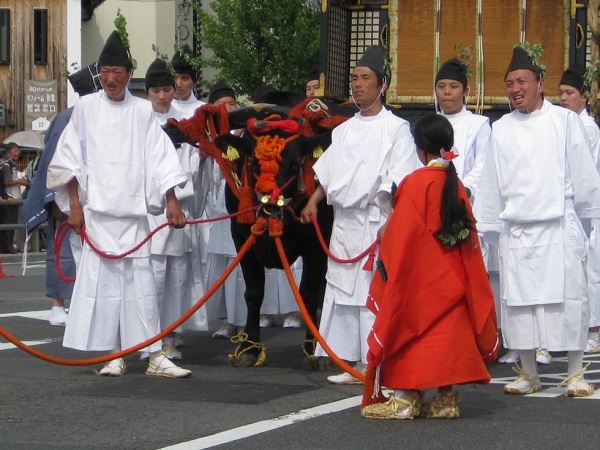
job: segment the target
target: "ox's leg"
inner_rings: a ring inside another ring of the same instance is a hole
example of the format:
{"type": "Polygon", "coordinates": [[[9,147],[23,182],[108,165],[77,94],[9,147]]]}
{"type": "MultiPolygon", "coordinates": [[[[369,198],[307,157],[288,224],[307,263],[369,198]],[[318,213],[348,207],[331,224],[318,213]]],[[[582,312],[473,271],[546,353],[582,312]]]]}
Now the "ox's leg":
{"type": "MultiPolygon", "coordinates": [[[[310,237],[306,241],[302,251],[303,263],[303,269],[300,287],[300,291],[304,300],[307,310],[316,327],[319,328],[319,310],[322,308],[326,285],[327,257],[319,242],[314,229],[312,229],[310,237]]],[[[333,219],[333,210],[323,202],[320,203],[318,215],[320,228],[326,242],[328,243],[331,235],[333,219]]],[[[316,360],[307,355],[313,355],[317,342],[307,326],[306,335],[306,339],[303,345],[303,351],[308,357],[310,364],[313,369],[319,369],[316,360]]]]}
{"type": "Polygon", "coordinates": [[[256,342],[260,342],[260,328],[259,324],[260,312],[264,296],[265,282],[265,270],[263,266],[257,259],[251,250],[241,261],[241,267],[246,287],[244,296],[247,308],[247,318],[245,331],[248,335],[248,339],[256,342]]]}

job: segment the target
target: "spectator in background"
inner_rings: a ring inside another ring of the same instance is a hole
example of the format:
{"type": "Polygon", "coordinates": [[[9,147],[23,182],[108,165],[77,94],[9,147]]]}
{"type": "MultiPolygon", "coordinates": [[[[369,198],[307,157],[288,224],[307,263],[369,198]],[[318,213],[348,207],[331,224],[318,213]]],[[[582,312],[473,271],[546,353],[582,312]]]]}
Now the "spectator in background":
{"type": "MultiPolygon", "coordinates": [[[[15,200],[22,200],[22,187],[26,187],[30,184],[27,180],[20,176],[17,165],[20,157],[20,148],[16,143],[12,142],[6,145],[6,153],[5,158],[1,164],[2,175],[4,188],[9,199],[8,202],[11,203],[15,200]]],[[[19,252],[14,244],[15,230],[10,230],[0,231],[2,248],[2,253],[9,253],[13,254],[19,252]]],[[[19,217],[19,205],[4,204],[2,214],[2,223],[7,224],[17,224],[19,217]]]]}
{"type": "Polygon", "coordinates": [[[318,67],[313,67],[309,73],[306,84],[306,97],[315,97],[315,92],[319,89],[320,85],[319,77],[320,77],[319,71],[318,67]]]}

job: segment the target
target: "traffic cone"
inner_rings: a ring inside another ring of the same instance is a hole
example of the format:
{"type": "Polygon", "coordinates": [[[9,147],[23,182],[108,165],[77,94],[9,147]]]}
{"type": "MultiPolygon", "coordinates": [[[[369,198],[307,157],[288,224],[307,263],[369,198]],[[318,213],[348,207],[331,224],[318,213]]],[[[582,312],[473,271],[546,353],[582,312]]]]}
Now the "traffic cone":
{"type": "Polygon", "coordinates": [[[12,278],[15,276],[6,274],[3,272],[2,263],[2,254],[0,251],[0,279],[3,278],[12,278]]]}

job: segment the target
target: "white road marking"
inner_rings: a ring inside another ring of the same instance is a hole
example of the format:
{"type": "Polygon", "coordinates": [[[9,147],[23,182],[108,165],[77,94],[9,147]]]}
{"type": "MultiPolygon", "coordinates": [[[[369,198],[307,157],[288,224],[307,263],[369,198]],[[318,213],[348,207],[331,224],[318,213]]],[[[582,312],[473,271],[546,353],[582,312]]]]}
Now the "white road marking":
{"type": "Polygon", "coordinates": [[[272,419],[262,421],[228,430],[212,435],[190,441],[177,444],[158,450],[198,450],[210,448],[214,446],[221,445],[269,431],[306,420],[315,418],[324,415],[341,411],[358,406],[362,400],[362,395],[349,398],[292,413],[272,419]]]}
{"type": "MultiPolygon", "coordinates": [[[[38,341],[24,341],[22,342],[28,346],[34,346],[46,344],[52,342],[51,338],[46,340],[38,341]]],[[[14,344],[10,343],[0,343],[0,351],[5,350],[7,350],[17,348],[14,344]]]]}
{"type": "Polygon", "coordinates": [[[50,310],[42,310],[38,311],[26,311],[0,314],[0,318],[9,317],[20,317],[33,319],[44,320],[46,321],[49,320],[50,314],[50,310]]]}

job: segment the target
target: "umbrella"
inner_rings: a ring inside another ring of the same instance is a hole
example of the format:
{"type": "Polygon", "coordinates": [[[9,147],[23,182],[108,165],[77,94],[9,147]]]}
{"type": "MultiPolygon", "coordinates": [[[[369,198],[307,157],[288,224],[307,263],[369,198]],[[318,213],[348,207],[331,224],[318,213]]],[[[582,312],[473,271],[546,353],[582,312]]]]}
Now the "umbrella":
{"type": "Polygon", "coordinates": [[[13,142],[22,147],[37,149],[44,149],[44,135],[36,131],[27,130],[25,131],[21,131],[14,133],[6,138],[2,143],[6,144],[13,142]]]}

